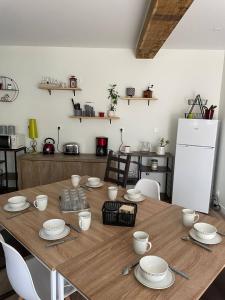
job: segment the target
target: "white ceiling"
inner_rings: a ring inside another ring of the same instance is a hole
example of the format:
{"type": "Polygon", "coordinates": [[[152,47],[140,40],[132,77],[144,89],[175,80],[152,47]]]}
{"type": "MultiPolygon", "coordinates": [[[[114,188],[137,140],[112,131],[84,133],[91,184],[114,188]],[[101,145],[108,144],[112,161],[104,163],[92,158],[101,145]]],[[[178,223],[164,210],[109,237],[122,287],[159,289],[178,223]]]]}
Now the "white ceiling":
{"type": "Polygon", "coordinates": [[[172,48],[177,49],[181,48],[186,49],[225,49],[225,0],[194,0],[194,1],[170,36],[167,40],[164,45],[165,48],[172,48]]]}
{"type": "MultiPolygon", "coordinates": [[[[143,19],[150,0],[35,0],[0,0],[0,45],[29,45],[52,46],[96,47],[135,48],[142,25],[143,19]]],[[[194,0],[194,2],[168,39],[163,48],[225,49],[225,0],[194,0]]]]}
{"type": "Polygon", "coordinates": [[[53,46],[101,47],[134,48],[136,44],[142,24],[148,0],[35,0],[0,0],[0,45],[30,45],[53,46]]]}

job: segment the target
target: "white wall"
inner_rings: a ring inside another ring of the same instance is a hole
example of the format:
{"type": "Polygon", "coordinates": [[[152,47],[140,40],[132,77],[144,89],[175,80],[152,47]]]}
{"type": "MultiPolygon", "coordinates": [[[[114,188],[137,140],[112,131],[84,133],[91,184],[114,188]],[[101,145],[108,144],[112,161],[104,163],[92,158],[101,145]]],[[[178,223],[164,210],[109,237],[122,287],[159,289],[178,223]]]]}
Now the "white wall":
{"type": "Polygon", "coordinates": [[[219,118],[221,121],[220,135],[219,142],[219,147],[217,163],[216,174],[216,181],[215,192],[217,193],[221,207],[222,212],[225,214],[225,186],[224,182],[225,178],[225,67],[224,65],[223,76],[222,85],[221,89],[220,106],[219,114],[219,118]]]}
{"type": "Polygon", "coordinates": [[[57,48],[51,47],[0,47],[0,66],[1,74],[15,79],[20,89],[19,97],[12,103],[0,103],[0,124],[15,124],[21,133],[27,133],[27,122],[29,118],[37,118],[39,131],[39,149],[45,137],[57,137],[57,125],[61,126],[61,142],[76,141],[80,143],[82,152],[95,152],[95,137],[100,135],[109,136],[109,148],[117,149],[120,143],[119,128],[125,127],[124,139],[125,143],[131,145],[133,149],[137,148],[140,141],[145,140],[155,145],[160,136],[168,137],[171,141],[170,148],[174,149],[176,134],[177,118],[183,116],[183,112],[187,109],[187,99],[198,93],[207,98],[209,102],[218,105],[219,101],[224,57],[222,51],[186,50],[161,50],[153,60],[139,60],[135,58],[131,50],[123,49],[57,48]],[[126,87],[132,86],[136,88],[136,94],[140,95],[150,82],[155,85],[155,95],[160,99],[151,103],[148,107],[146,102],[132,103],[128,107],[127,102],[120,100],[117,112],[121,119],[110,124],[105,120],[85,120],[80,124],[78,120],[68,118],[72,113],[71,92],[53,91],[52,96],[48,95],[47,91],[40,90],[36,87],[43,76],[51,76],[59,80],[66,81],[70,74],[76,75],[80,80],[81,92],[77,92],[75,100],[83,103],[87,101],[94,101],[97,111],[106,111],[108,105],[107,92],[108,84],[117,83],[120,95],[124,95],[126,87]],[[159,132],[155,133],[153,128],[158,128],[159,132]]]}

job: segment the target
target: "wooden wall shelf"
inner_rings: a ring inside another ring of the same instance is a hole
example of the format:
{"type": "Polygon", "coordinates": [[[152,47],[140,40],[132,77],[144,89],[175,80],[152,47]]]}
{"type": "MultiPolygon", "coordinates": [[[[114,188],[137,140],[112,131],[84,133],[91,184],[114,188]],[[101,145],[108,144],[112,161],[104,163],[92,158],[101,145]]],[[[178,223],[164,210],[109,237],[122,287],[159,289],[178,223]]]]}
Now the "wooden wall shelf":
{"type": "Polygon", "coordinates": [[[82,89],[78,87],[76,88],[72,88],[68,87],[64,88],[65,87],[59,87],[48,85],[44,85],[40,84],[38,87],[39,89],[48,90],[49,94],[50,95],[51,95],[51,91],[54,90],[69,91],[73,91],[74,96],[75,96],[75,92],[77,91],[81,91],[82,89]]]}
{"type": "Polygon", "coordinates": [[[100,119],[104,120],[108,120],[110,121],[110,125],[112,120],[117,120],[121,118],[116,116],[114,117],[107,117],[109,116],[103,117],[94,116],[96,117],[79,116],[70,116],[70,118],[80,119],[80,124],[82,121],[82,119],[97,119],[95,120],[99,119],[100,121],[100,119]]]}
{"type": "Polygon", "coordinates": [[[139,101],[143,100],[148,101],[148,106],[150,102],[150,101],[154,100],[158,100],[158,99],[154,97],[150,98],[138,97],[139,96],[129,97],[125,96],[127,97],[121,97],[122,100],[126,100],[128,101],[128,105],[130,105],[130,101],[139,101]]]}

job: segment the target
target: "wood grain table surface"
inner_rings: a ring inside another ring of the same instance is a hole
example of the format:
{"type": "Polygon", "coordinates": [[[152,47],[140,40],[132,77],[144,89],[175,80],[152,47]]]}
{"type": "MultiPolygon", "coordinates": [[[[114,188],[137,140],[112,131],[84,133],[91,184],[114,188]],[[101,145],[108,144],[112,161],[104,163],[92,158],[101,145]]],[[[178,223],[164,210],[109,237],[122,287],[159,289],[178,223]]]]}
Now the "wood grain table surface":
{"type": "MultiPolygon", "coordinates": [[[[73,224],[78,224],[77,213],[61,213],[59,209],[59,196],[63,188],[71,188],[71,180],[67,180],[51,184],[28,189],[0,196],[0,223],[34,255],[42,261],[51,269],[56,269],[86,296],[90,299],[117,299],[180,299],[198,299],[225,266],[225,256],[224,239],[220,245],[212,245],[213,252],[208,252],[188,242],[181,241],[180,237],[188,234],[188,230],[181,223],[181,209],[182,208],[149,198],[138,204],[138,210],[135,227],[123,227],[102,225],[101,209],[104,202],[107,198],[107,188],[111,183],[107,183],[102,187],[86,193],[91,208],[92,216],[91,228],[87,231],[79,234],[71,229],[70,236],[78,236],[76,240],[50,248],[45,247],[47,241],[42,240],[38,234],[43,222],[51,218],[61,218],[73,224]],[[165,290],[151,290],[141,285],[134,277],[133,273],[125,277],[120,274],[121,268],[139,258],[132,250],[132,233],[137,230],[143,230],[149,233],[153,245],[149,254],[159,255],[164,258],[172,265],[188,273],[192,279],[188,280],[176,275],[176,280],[173,286],[165,290]],[[2,210],[9,197],[16,195],[27,195],[28,201],[33,202],[38,194],[47,194],[49,198],[48,208],[41,212],[31,206],[30,211],[14,218],[8,219],[13,213],[2,210]]],[[[225,232],[225,220],[200,214],[200,220],[213,224],[225,232]]],[[[118,200],[122,200],[124,189],[119,188],[118,200]]],[[[82,177],[82,183],[86,183],[87,177],[82,177]]]]}
{"type": "MultiPolygon", "coordinates": [[[[109,242],[124,234],[130,230],[128,227],[106,226],[102,224],[102,220],[101,209],[103,204],[107,199],[107,188],[110,183],[106,183],[103,187],[87,192],[87,197],[92,213],[92,222],[89,230],[80,234],[71,229],[69,236],[78,236],[76,240],[69,241],[64,244],[48,248],[45,247],[48,242],[40,238],[38,233],[41,228],[44,221],[53,218],[61,218],[70,223],[78,225],[78,217],[76,213],[62,213],[59,209],[59,196],[63,188],[72,188],[70,180],[60,182],[19,191],[13,193],[0,195],[0,224],[3,226],[34,255],[46,264],[50,269],[54,269],[58,266],[68,261],[72,258],[81,255],[104,242],[109,242]],[[5,212],[2,207],[7,203],[8,198],[17,195],[23,195],[27,197],[28,201],[32,203],[38,194],[45,194],[49,196],[48,208],[44,211],[39,211],[31,206],[30,211],[24,214],[19,215],[11,219],[7,218],[15,213],[5,212]]],[[[137,226],[146,220],[167,208],[169,204],[151,199],[138,204],[138,211],[136,221],[137,226]]],[[[125,190],[120,187],[118,199],[121,200],[125,190]]],[[[87,177],[82,177],[82,183],[86,183],[87,177]]]]}
{"type": "MultiPolygon", "coordinates": [[[[213,251],[209,252],[193,244],[189,241],[180,240],[182,236],[188,235],[189,230],[182,225],[181,216],[181,207],[171,205],[153,216],[150,216],[133,228],[123,233],[115,239],[103,242],[84,254],[75,257],[69,261],[57,267],[57,270],[81,291],[89,299],[103,300],[108,299],[136,299],[140,300],[149,299],[163,299],[178,300],[183,299],[188,300],[199,299],[204,292],[225,266],[225,237],[219,245],[210,245],[213,251]],[[189,281],[177,275],[173,286],[164,290],[155,290],[142,286],[135,278],[132,271],[128,276],[121,275],[122,268],[138,259],[132,248],[132,233],[137,230],[142,230],[149,233],[152,244],[152,248],[148,254],[161,256],[171,265],[185,272],[191,277],[189,281]]],[[[200,214],[200,221],[207,222],[213,224],[222,231],[225,231],[225,222],[223,218],[219,219],[205,215],[200,214]]],[[[147,199],[144,205],[147,205],[147,199]]]]}

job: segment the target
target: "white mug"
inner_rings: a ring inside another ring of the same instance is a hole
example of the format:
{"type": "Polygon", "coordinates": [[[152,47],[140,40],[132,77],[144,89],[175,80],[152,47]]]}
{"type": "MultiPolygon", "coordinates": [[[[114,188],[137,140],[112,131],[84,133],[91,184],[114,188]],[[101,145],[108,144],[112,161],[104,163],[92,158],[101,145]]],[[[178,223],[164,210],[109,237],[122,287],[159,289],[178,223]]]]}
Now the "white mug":
{"type": "Polygon", "coordinates": [[[76,188],[79,184],[81,177],[78,175],[72,175],[71,178],[72,183],[73,187],[75,187],[76,188]]]}
{"type": "Polygon", "coordinates": [[[118,188],[114,186],[109,186],[108,189],[108,196],[109,200],[113,201],[116,200],[117,195],[118,191],[118,188]]]}
{"type": "Polygon", "coordinates": [[[84,212],[80,212],[78,215],[79,219],[79,227],[82,228],[80,229],[84,231],[88,230],[91,224],[91,212],[86,211],[82,211],[84,212]]]}
{"type": "Polygon", "coordinates": [[[33,203],[36,208],[41,211],[43,211],[47,208],[48,200],[48,196],[46,195],[38,195],[37,197],[36,195],[36,199],[33,203]]]}
{"type": "Polygon", "coordinates": [[[133,247],[135,252],[140,255],[144,254],[146,252],[150,251],[150,250],[152,246],[151,242],[149,242],[149,234],[145,232],[141,231],[135,231],[133,235],[133,247]]]}
{"type": "Polygon", "coordinates": [[[199,218],[199,214],[195,214],[197,213],[193,210],[189,209],[183,209],[182,211],[182,215],[183,225],[187,227],[192,227],[194,223],[198,222],[199,218]]]}
{"type": "Polygon", "coordinates": [[[124,152],[126,153],[130,153],[130,148],[132,147],[128,146],[124,146],[124,152]]]}

